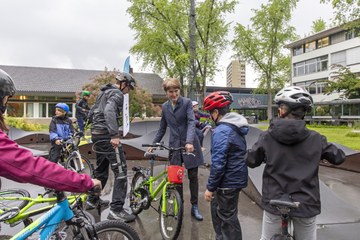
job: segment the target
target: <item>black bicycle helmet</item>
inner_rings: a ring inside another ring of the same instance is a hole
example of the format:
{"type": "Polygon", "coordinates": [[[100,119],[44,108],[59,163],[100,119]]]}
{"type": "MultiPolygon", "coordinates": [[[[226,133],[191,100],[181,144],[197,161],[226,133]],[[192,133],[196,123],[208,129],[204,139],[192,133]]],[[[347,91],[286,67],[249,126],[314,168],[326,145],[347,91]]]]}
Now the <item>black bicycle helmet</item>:
{"type": "Polygon", "coordinates": [[[116,77],[116,80],[121,83],[122,82],[126,82],[126,86],[128,86],[132,88],[130,89],[134,89],[136,85],[135,78],[134,80],[133,76],[128,73],[124,72],[120,72],[116,77]]]}
{"type": "Polygon", "coordinates": [[[294,86],[289,86],[291,87],[286,87],[279,91],[275,96],[274,100],[277,105],[279,105],[283,103],[285,104],[292,110],[299,109],[297,108],[303,107],[307,112],[311,112],[312,107],[313,103],[313,100],[309,92],[300,87],[294,86]]]}
{"type": "Polygon", "coordinates": [[[6,72],[1,69],[0,70],[0,99],[2,99],[6,96],[10,96],[10,97],[14,95],[16,91],[16,89],[12,79],[6,72]]]}

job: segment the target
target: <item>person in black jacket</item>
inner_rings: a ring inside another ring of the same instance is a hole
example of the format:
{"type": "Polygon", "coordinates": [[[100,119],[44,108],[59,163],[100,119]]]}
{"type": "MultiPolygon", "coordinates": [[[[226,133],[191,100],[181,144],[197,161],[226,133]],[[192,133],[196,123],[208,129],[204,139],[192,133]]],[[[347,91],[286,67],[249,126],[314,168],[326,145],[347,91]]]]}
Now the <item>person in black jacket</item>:
{"type": "Polygon", "coordinates": [[[49,130],[51,145],[49,152],[49,161],[57,163],[60,158],[61,151],[62,147],[61,145],[61,141],[65,141],[69,139],[74,133],[74,129],[72,124],[72,120],[68,117],[69,107],[66,103],[57,103],[55,106],[55,115],[52,119],[49,126],[49,130]]]}
{"type": "MultiPolygon", "coordinates": [[[[109,163],[110,165],[115,177],[111,204],[108,219],[118,219],[127,222],[135,221],[135,216],[126,212],[123,208],[127,192],[126,161],[120,141],[119,128],[119,119],[122,112],[124,95],[135,88],[135,80],[129,73],[119,73],[116,77],[116,83],[114,84],[109,83],[101,88],[101,92],[97,97],[95,104],[92,108],[89,118],[92,118],[92,125],[91,129],[92,137],[92,141],[95,146],[96,154],[96,162],[97,166],[94,172],[96,177],[102,182],[102,186],[104,187],[108,179],[109,163]],[[120,169],[115,152],[117,147],[120,157],[123,164],[121,172],[120,169]]],[[[87,202],[89,208],[95,207],[96,201],[100,200],[100,204],[104,206],[108,205],[108,202],[100,199],[96,199],[94,196],[90,196],[87,202]]]]}
{"type": "Polygon", "coordinates": [[[84,128],[85,122],[87,118],[88,113],[90,109],[89,104],[88,106],[88,101],[90,97],[91,93],[88,91],[83,91],[81,95],[81,98],[77,101],[75,107],[76,107],[76,111],[75,118],[76,116],[78,126],[80,131],[83,132],[84,132],[84,128]]]}
{"type": "Polygon", "coordinates": [[[224,91],[219,91],[209,94],[204,100],[204,110],[210,111],[210,116],[217,126],[214,131],[212,136],[211,157],[211,163],[210,175],[208,179],[207,189],[204,194],[205,200],[211,202],[211,213],[213,225],[216,235],[216,240],[242,240],[242,233],[240,223],[238,217],[238,202],[240,191],[247,186],[248,176],[248,171],[245,160],[246,150],[246,145],[245,136],[248,132],[248,122],[243,116],[234,112],[230,112],[230,106],[233,101],[232,95],[228,92],[224,91]]]}
{"type": "Polygon", "coordinates": [[[280,213],[276,208],[270,205],[270,200],[286,197],[295,202],[300,202],[300,207],[289,212],[294,224],[295,239],[303,239],[312,240],[316,239],[316,216],[320,214],[321,208],[318,171],[319,169],[319,162],[324,159],[335,165],[343,163],[345,159],[345,154],[342,150],[337,148],[334,144],[328,143],[326,138],[318,133],[306,128],[304,118],[306,112],[310,112],[312,107],[313,102],[312,98],[308,92],[299,87],[291,86],[283,89],[276,94],[275,98],[275,102],[278,106],[279,117],[271,120],[269,129],[261,134],[258,140],[248,152],[247,159],[247,165],[252,168],[259,166],[264,162],[265,166],[263,174],[262,195],[262,206],[264,210],[262,232],[261,240],[269,240],[275,234],[281,232],[280,226],[280,213]]]}

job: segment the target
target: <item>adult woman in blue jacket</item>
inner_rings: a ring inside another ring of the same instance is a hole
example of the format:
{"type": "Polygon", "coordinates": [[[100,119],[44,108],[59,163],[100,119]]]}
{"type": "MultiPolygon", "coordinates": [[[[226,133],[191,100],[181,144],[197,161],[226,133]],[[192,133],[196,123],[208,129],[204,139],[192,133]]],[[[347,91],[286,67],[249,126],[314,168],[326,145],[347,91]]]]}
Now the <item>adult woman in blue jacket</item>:
{"type": "Polygon", "coordinates": [[[211,213],[213,225],[216,235],[216,239],[242,239],[241,227],[237,216],[238,210],[238,200],[240,191],[247,186],[248,176],[248,171],[245,160],[246,152],[246,145],[245,136],[248,131],[248,124],[246,119],[242,116],[234,112],[230,112],[230,105],[233,101],[230,93],[225,91],[219,91],[211,94],[206,97],[204,101],[204,110],[210,111],[211,118],[217,125],[212,136],[211,159],[211,166],[210,175],[208,179],[207,189],[205,193],[205,200],[211,202],[211,213]]]}

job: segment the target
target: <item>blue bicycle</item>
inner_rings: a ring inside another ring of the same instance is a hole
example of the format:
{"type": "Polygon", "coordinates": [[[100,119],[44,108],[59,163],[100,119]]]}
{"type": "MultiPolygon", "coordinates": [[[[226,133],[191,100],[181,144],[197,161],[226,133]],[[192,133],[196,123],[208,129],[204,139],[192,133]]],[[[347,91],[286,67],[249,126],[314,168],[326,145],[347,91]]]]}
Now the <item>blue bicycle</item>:
{"type": "MultiPolygon", "coordinates": [[[[64,193],[56,191],[57,200],[55,206],[42,216],[34,221],[10,239],[13,240],[24,240],[31,236],[34,233],[40,231],[39,236],[39,240],[56,239],[78,239],[80,240],[119,239],[140,240],[139,236],[133,228],[124,222],[117,220],[107,220],[94,224],[84,219],[84,214],[81,214],[82,208],[82,201],[79,197],[75,202],[70,205],[68,199],[64,193]]],[[[13,207],[0,212],[0,222],[8,220],[17,216],[24,205],[17,207],[13,207]]]]}

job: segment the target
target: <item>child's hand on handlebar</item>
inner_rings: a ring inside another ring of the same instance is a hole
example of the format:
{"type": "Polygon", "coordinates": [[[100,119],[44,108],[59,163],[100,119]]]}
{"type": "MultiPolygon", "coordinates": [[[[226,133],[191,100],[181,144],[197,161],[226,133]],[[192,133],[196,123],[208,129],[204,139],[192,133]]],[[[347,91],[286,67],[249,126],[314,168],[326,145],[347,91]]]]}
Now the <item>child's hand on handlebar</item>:
{"type": "Polygon", "coordinates": [[[149,147],[147,150],[147,152],[152,153],[157,149],[154,147],[149,147]]]}

